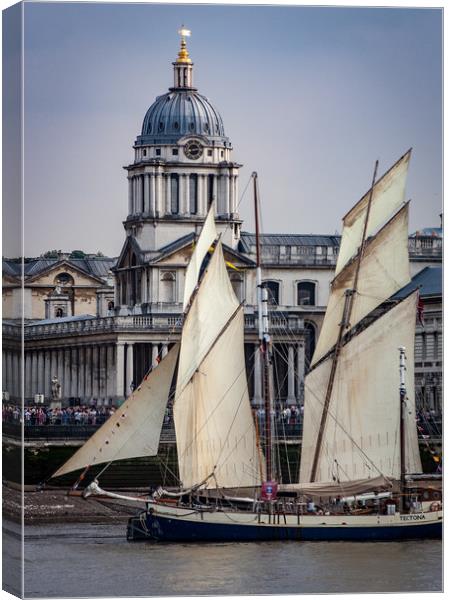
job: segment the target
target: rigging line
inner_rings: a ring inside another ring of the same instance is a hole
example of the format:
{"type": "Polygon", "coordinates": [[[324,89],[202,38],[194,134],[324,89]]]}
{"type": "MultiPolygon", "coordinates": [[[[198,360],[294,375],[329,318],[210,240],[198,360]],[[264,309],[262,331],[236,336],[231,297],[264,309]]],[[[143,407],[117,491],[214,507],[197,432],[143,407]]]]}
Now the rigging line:
{"type": "MultiPolygon", "coordinates": [[[[291,474],[289,458],[287,448],[285,428],[285,424],[283,419],[281,413],[279,413],[281,420],[283,431],[283,438],[286,458],[287,462],[287,466],[289,481],[291,481],[291,474]]],[[[280,392],[285,383],[285,381],[288,376],[288,370],[282,382],[280,384],[277,369],[277,361],[273,359],[273,363],[276,374],[276,378],[278,385],[278,397],[280,398],[281,395],[280,392]]],[[[275,430],[278,443],[277,446],[277,452],[278,468],[280,475],[282,475],[280,455],[280,448],[278,432],[278,426],[276,426],[275,430]]],[[[273,354],[277,353],[273,345],[273,354]]],[[[276,410],[275,412],[275,421],[276,419],[276,410]]]]}

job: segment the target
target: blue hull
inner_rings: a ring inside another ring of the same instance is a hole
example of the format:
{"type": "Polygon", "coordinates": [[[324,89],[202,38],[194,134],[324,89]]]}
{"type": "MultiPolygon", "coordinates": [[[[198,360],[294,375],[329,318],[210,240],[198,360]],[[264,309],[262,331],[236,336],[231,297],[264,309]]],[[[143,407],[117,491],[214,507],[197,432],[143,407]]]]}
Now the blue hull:
{"type": "Polygon", "coordinates": [[[128,523],[127,540],[151,540],[169,542],[237,542],[289,540],[298,541],[391,541],[396,540],[442,538],[442,521],[424,524],[412,523],[406,525],[364,526],[353,527],[349,526],[331,526],[327,527],[301,526],[273,526],[265,524],[256,525],[211,523],[185,520],[151,515],[147,513],[143,522],[139,517],[131,518],[128,523]]]}

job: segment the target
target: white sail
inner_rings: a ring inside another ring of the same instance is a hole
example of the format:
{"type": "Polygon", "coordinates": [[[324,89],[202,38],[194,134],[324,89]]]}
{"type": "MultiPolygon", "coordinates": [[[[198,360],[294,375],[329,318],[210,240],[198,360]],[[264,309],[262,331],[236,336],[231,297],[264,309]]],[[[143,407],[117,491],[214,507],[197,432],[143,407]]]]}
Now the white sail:
{"type": "Polygon", "coordinates": [[[178,396],[200,365],[221,331],[236,310],[239,305],[228,276],[224,259],[221,240],[216,246],[207,269],[203,277],[200,288],[194,298],[185,320],[183,328],[178,372],[176,397],[178,396]]]}
{"type": "Polygon", "coordinates": [[[217,237],[217,233],[215,225],[214,214],[214,206],[212,202],[196,245],[193,252],[185,274],[185,283],[184,292],[183,309],[185,310],[190,301],[191,296],[197,284],[200,271],[203,260],[207,253],[210,247],[217,237]]]}
{"type": "MultiPolygon", "coordinates": [[[[410,273],[408,251],[408,202],[376,235],[368,241],[361,262],[356,294],[354,295],[350,321],[351,328],[375,308],[395,293],[410,281],[410,273]]],[[[344,310],[345,300],[345,290],[353,288],[357,262],[357,258],[348,264],[335,278],[332,283],[332,288],[325,316],[313,357],[312,365],[316,364],[336,343],[344,310]]]]}
{"type": "MultiPolygon", "coordinates": [[[[386,173],[378,180],[374,187],[366,237],[370,237],[379,227],[383,225],[400,206],[404,200],[406,180],[411,153],[411,149],[386,173]]],[[[350,259],[356,254],[361,243],[370,192],[368,191],[343,219],[344,224],[336,269],[336,273],[340,272],[350,259]]]]}
{"type": "MultiPolygon", "coordinates": [[[[341,350],[327,417],[315,481],[327,483],[337,480],[350,481],[377,477],[382,475],[388,478],[400,479],[400,415],[398,346],[404,346],[410,358],[407,365],[406,382],[408,396],[405,429],[406,450],[405,457],[406,472],[421,472],[415,415],[414,384],[414,363],[413,358],[417,295],[414,293],[375,321],[368,327],[349,341],[341,350]]],[[[310,372],[305,381],[305,407],[300,476],[300,483],[309,482],[321,416],[328,383],[332,359],[328,358],[310,372]]]]}
{"type": "Polygon", "coordinates": [[[246,375],[244,351],[244,309],[240,307],[205,358],[198,367],[190,380],[176,399],[174,408],[180,478],[184,487],[188,488],[205,480],[214,472],[214,477],[209,479],[204,487],[209,488],[251,487],[261,484],[261,470],[254,423],[249,401],[246,375]]]}
{"type": "Polygon", "coordinates": [[[152,456],[157,455],[162,425],[179,350],[179,344],[176,344],[159,364],[144,380],[141,384],[126,401],[64,465],[56,471],[53,478],[85,467],[117,460],[146,456],[152,456]]]}

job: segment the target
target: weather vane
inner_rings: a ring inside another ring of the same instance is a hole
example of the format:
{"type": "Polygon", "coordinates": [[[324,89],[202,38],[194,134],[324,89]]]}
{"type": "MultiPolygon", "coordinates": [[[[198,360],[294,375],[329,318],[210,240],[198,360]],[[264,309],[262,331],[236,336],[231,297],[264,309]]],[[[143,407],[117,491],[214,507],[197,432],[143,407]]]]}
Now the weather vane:
{"type": "Polygon", "coordinates": [[[191,31],[186,28],[182,25],[180,30],[178,30],[178,33],[181,37],[181,45],[180,50],[178,54],[178,58],[177,62],[184,63],[191,63],[188,52],[185,38],[191,36],[191,31]]]}

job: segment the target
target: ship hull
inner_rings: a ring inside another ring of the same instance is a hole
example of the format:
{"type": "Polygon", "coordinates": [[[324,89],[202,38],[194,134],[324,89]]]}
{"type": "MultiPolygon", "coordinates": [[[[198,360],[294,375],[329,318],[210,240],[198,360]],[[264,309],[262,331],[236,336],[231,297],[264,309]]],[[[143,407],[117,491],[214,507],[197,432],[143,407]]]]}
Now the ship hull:
{"type": "Polygon", "coordinates": [[[145,511],[140,515],[129,520],[127,536],[129,540],[151,540],[167,542],[235,542],[291,540],[296,541],[392,541],[397,540],[442,538],[442,516],[435,513],[420,515],[419,519],[401,520],[401,516],[369,519],[355,516],[345,517],[345,522],[331,517],[321,517],[318,523],[315,517],[300,517],[297,524],[281,523],[255,522],[248,524],[238,521],[236,513],[222,513],[189,516],[152,513],[145,511]]]}

